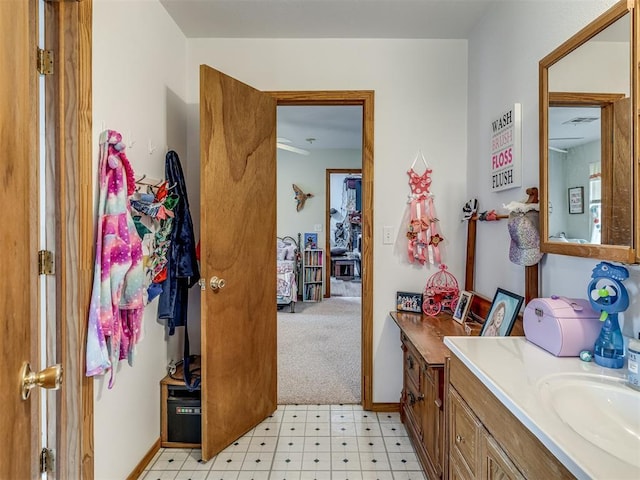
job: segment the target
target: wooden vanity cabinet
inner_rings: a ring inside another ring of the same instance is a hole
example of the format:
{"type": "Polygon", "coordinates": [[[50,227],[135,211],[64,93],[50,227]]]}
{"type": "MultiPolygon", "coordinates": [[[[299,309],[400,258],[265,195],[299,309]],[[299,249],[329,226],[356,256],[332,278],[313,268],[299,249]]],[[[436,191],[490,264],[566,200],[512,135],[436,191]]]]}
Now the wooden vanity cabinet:
{"type": "Polygon", "coordinates": [[[448,408],[449,479],[511,479],[515,480],[528,479],[569,479],[574,477],[540,441],[508,410],[457,357],[451,356],[449,365],[448,408]]]}
{"type": "Polygon", "coordinates": [[[448,457],[445,438],[446,405],[445,370],[445,359],[451,354],[443,342],[443,336],[464,335],[464,329],[447,314],[441,314],[435,317],[403,312],[392,312],[391,316],[400,327],[404,366],[403,371],[403,386],[400,402],[401,418],[406,427],[424,471],[428,480],[446,479],[448,457]]]}
{"type": "Polygon", "coordinates": [[[444,413],[442,396],[439,387],[443,382],[444,365],[430,366],[418,353],[406,335],[402,334],[401,337],[405,360],[403,389],[401,397],[401,416],[413,441],[414,447],[428,479],[441,479],[444,465],[443,452],[443,443],[444,413]]]}
{"type": "Polygon", "coordinates": [[[524,478],[497,443],[474,414],[466,403],[454,389],[450,389],[449,396],[450,434],[449,438],[450,466],[450,478],[467,479],[509,479],[520,480],[524,478]]]}

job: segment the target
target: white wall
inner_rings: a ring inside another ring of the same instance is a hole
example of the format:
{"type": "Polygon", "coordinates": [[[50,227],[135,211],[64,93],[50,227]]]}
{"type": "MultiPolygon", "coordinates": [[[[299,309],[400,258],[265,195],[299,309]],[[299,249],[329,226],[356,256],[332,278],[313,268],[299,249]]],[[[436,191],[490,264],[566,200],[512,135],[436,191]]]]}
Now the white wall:
{"type": "MultiPolygon", "coordinates": [[[[398,329],[387,313],[393,309],[397,290],[422,291],[427,278],[438,269],[408,265],[403,258],[395,256],[393,245],[382,245],[382,227],[386,225],[399,229],[409,190],[406,172],[419,149],[423,151],[433,169],[432,189],[443,236],[447,239],[444,260],[462,284],[463,279],[466,230],[459,220],[459,213],[465,200],[467,116],[466,112],[467,42],[461,40],[272,39],[189,39],[188,44],[188,94],[190,103],[197,104],[199,100],[198,65],[204,63],[261,90],[375,90],[374,191],[374,292],[374,346],[373,402],[397,402],[401,391],[401,354],[398,329]]],[[[198,163],[197,118],[189,118],[189,162],[198,163]]]]}
{"type": "MultiPolygon", "coordinates": [[[[474,30],[468,44],[462,40],[354,40],[210,39],[186,40],[157,1],[126,1],[94,0],[94,134],[97,159],[97,137],[103,126],[121,131],[128,142],[136,142],[127,152],[137,173],[163,177],[165,145],[179,152],[187,178],[193,217],[198,218],[198,137],[198,64],[206,63],[262,90],[311,90],[352,89],[375,90],[374,257],[374,402],[397,402],[400,395],[402,366],[397,329],[389,317],[397,290],[420,291],[435,268],[411,266],[394,254],[394,246],[382,244],[382,227],[388,225],[399,230],[408,192],[406,171],[419,149],[423,151],[433,169],[433,192],[445,242],[445,261],[462,284],[464,272],[465,225],[459,221],[461,206],[472,196],[479,198],[481,210],[498,208],[504,203],[525,197],[524,187],[538,184],[538,60],[611,4],[613,0],[586,2],[500,2],[474,30]],[[523,188],[491,194],[489,186],[490,119],[516,101],[523,104],[523,188]],[[149,139],[156,148],[150,155],[147,149],[149,139]]],[[[139,346],[136,366],[119,366],[116,386],[110,391],[101,379],[95,385],[95,445],[97,479],[125,478],[159,436],[159,380],[164,376],[167,356],[179,355],[179,338],[164,350],[164,331],[156,322],[156,304],[150,305],[145,316],[145,338],[139,346]]],[[[510,263],[507,256],[509,240],[504,221],[479,225],[476,288],[490,298],[498,285],[520,293],[524,292],[523,268],[510,263]]],[[[551,255],[542,262],[543,295],[583,296],[594,261],[551,255]]],[[[640,272],[633,266],[631,279],[626,282],[633,300],[627,316],[637,315],[640,272]]],[[[639,328],[627,322],[625,333],[639,328]]],[[[198,311],[190,306],[190,314],[197,317],[198,311]]]]}
{"type": "Polygon", "coordinates": [[[362,154],[360,150],[326,150],[312,150],[309,156],[304,156],[289,152],[278,150],[277,171],[277,232],[279,236],[287,235],[297,238],[297,233],[314,232],[315,225],[320,225],[322,230],[318,232],[318,247],[325,249],[326,193],[326,169],[351,168],[361,168],[361,162],[362,154]],[[306,193],[312,193],[314,196],[306,201],[303,210],[297,212],[292,184],[296,184],[306,193]]]}
{"type": "MultiPolygon", "coordinates": [[[[184,37],[159,3],[146,1],[119,2],[103,0],[94,0],[93,55],[94,170],[97,170],[99,132],[104,128],[120,131],[129,146],[126,153],[137,176],[144,174],[153,178],[164,178],[164,159],[167,145],[186,160],[185,62],[186,42],[184,37]],[[149,152],[149,141],[156,151],[149,152]]],[[[95,383],[94,449],[95,453],[95,479],[125,479],[160,436],[160,397],[159,382],[166,374],[167,357],[163,326],[156,322],[157,299],[145,308],[144,337],[139,345],[134,366],[130,368],[125,360],[118,366],[115,386],[109,391],[105,379],[98,377],[95,383]]]]}
{"type": "MultiPolygon", "coordinates": [[[[467,177],[469,195],[479,198],[481,209],[496,208],[513,200],[525,198],[524,189],[529,186],[537,186],[539,182],[538,159],[538,61],[613,4],[613,0],[599,0],[580,2],[567,1],[561,2],[501,2],[475,28],[469,40],[469,136],[468,141],[469,163],[467,177]],[[523,147],[523,188],[492,193],[488,186],[489,170],[488,153],[490,149],[489,123],[492,118],[514,102],[522,103],[523,119],[522,143],[523,147]]],[[[504,223],[479,224],[476,276],[476,289],[490,298],[499,286],[520,293],[524,293],[524,267],[514,265],[508,261],[509,237],[504,223]]],[[[593,267],[598,261],[555,255],[546,255],[541,265],[542,285],[541,295],[548,296],[552,294],[586,298],[586,290],[593,267]]],[[[631,276],[625,283],[632,298],[632,304],[623,318],[630,319],[640,312],[639,300],[632,296],[638,293],[640,282],[638,267],[629,267],[631,276]]],[[[624,321],[623,334],[630,335],[640,329],[640,320],[624,321]]]]}

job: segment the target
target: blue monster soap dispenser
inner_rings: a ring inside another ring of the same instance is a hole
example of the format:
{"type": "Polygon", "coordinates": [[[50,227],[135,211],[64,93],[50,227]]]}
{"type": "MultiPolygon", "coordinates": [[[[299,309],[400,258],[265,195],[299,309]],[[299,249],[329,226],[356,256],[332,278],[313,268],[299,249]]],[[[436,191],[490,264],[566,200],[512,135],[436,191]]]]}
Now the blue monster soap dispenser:
{"type": "Polygon", "coordinates": [[[607,262],[601,262],[595,266],[592,272],[592,279],[588,287],[589,300],[594,310],[601,312],[600,319],[603,323],[600,333],[594,345],[594,359],[597,364],[609,368],[622,368],[624,364],[624,343],[618,320],[618,313],[625,311],[629,305],[628,293],[622,282],[629,277],[628,270],[624,267],[611,264],[607,262]]]}

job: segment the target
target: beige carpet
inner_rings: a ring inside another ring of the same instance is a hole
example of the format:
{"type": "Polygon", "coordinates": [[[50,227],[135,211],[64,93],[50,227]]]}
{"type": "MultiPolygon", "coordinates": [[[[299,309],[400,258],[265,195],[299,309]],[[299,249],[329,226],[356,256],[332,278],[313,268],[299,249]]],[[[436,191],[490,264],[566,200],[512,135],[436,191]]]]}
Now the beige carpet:
{"type": "Polygon", "coordinates": [[[287,310],[278,312],[278,404],[357,404],[361,402],[361,299],[356,297],[333,297],[317,303],[309,303],[297,302],[296,313],[291,313],[287,310]]]}
{"type": "Polygon", "coordinates": [[[361,292],[362,284],[359,279],[353,280],[341,280],[334,277],[330,277],[331,285],[330,291],[332,297],[338,296],[343,297],[361,297],[361,292]]]}

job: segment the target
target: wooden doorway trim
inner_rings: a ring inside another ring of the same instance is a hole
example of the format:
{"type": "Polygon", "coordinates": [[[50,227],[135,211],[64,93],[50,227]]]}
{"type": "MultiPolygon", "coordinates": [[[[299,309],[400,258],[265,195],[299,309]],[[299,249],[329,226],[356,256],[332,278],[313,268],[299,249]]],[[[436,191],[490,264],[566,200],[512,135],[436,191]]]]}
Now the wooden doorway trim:
{"type": "Polygon", "coordinates": [[[331,203],[331,174],[343,174],[347,175],[352,174],[358,174],[362,175],[362,169],[360,168],[347,169],[343,168],[325,169],[325,242],[326,256],[328,260],[328,265],[329,271],[326,272],[327,281],[326,282],[325,297],[331,297],[331,277],[333,273],[330,269],[332,268],[331,260],[330,237],[331,213],[330,215],[331,203]]]}
{"type": "Polygon", "coordinates": [[[47,163],[54,166],[56,209],[57,214],[55,263],[57,280],[56,297],[57,336],[56,341],[59,360],[66,372],[57,407],[58,426],[55,479],[78,478],[89,480],[94,478],[93,427],[94,397],[92,380],[84,375],[87,319],[91,292],[94,250],[92,131],[92,0],[79,2],[45,2],[45,16],[46,48],[54,51],[54,74],[46,79],[46,99],[47,163]]]}
{"type": "Polygon", "coordinates": [[[374,159],[373,155],[374,135],[374,91],[275,91],[270,93],[276,98],[278,105],[361,105],[363,110],[362,147],[362,214],[363,218],[362,229],[362,317],[361,321],[362,331],[361,343],[362,347],[362,368],[361,381],[362,405],[365,410],[372,410],[373,406],[372,394],[373,390],[372,380],[373,368],[373,300],[372,296],[373,288],[373,179],[374,159]]]}

